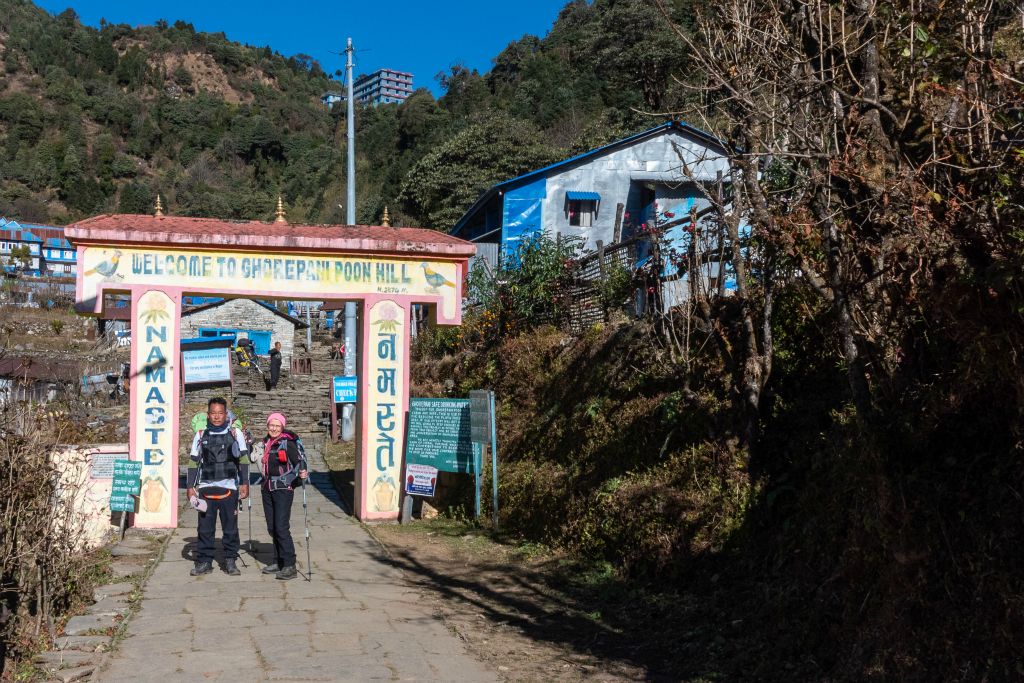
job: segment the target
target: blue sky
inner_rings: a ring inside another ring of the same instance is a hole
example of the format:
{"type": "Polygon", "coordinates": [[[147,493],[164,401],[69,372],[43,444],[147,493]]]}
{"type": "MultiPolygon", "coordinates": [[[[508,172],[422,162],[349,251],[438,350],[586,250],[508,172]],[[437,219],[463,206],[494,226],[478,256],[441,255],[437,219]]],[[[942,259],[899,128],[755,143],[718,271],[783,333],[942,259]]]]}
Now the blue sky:
{"type": "Polygon", "coordinates": [[[71,6],[86,25],[98,26],[101,18],[109,22],[135,25],[152,24],[161,17],[172,23],[179,19],[193,24],[198,31],[223,32],[232,40],[257,46],[267,45],[286,56],[304,52],[318,60],[328,73],[344,68],[343,52],[346,38],[352,36],[356,51],[356,75],[385,67],[414,73],[414,87],[427,87],[440,94],[434,75],[459,62],[485,73],[491,66],[491,61],[507,44],[525,34],[546,35],[566,0],[520,0],[510,3],[463,0],[368,2],[309,0],[305,2],[224,2],[220,0],[36,0],[37,5],[54,14],[71,6]]]}

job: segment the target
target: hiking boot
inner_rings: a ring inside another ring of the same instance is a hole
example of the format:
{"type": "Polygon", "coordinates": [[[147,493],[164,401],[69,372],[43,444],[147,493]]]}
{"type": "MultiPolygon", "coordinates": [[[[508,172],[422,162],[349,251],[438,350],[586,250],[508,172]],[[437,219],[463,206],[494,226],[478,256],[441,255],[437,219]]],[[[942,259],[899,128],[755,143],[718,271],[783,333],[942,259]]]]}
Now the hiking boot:
{"type": "Polygon", "coordinates": [[[240,576],[241,572],[236,565],[236,560],[232,559],[226,559],[224,568],[224,572],[231,576],[240,576]]]}
{"type": "Polygon", "coordinates": [[[194,567],[190,572],[190,576],[199,576],[211,573],[213,569],[212,566],[212,562],[208,561],[196,561],[194,567]]]}
{"type": "Polygon", "coordinates": [[[261,569],[261,574],[277,574],[282,568],[276,563],[273,564],[270,564],[261,569]]]}
{"type": "Polygon", "coordinates": [[[291,565],[282,568],[276,575],[276,579],[281,580],[288,580],[296,578],[297,574],[297,570],[295,565],[291,565]]]}

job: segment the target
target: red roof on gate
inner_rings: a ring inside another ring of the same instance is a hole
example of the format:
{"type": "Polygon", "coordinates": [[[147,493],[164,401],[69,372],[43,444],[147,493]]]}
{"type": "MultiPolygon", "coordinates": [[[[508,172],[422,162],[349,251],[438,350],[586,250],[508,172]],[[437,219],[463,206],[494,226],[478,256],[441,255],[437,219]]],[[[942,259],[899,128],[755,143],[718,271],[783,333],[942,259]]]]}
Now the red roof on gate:
{"type": "Polygon", "coordinates": [[[428,229],[358,225],[305,225],[205,218],[120,214],[103,214],[76,223],[65,228],[66,237],[74,243],[136,244],[154,247],[173,247],[289,250],[422,256],[436,256],[444,258],[469,258],[477,248],[471,243],[444,233],[428,229]]]}

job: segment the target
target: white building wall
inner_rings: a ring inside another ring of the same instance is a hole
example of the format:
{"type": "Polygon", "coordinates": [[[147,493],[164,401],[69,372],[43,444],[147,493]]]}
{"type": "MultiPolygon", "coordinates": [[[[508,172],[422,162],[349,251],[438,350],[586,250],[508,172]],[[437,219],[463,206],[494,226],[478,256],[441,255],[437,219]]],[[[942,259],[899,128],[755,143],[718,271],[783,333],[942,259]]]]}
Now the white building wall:
{"type": "Polygon", "coordinates": [[[200,328],[221,328],[245,330],[271,331],[271,347],[279,340],[282,344],[283,367],[289,368],[295,347],[295,327],[293,323],[273,313],[268,309],[249,299],[234,299],[217,306],[181,317],[181,338],[191,338],[198,337],[200,328]]]}
{"type": "Polygon", "coordinates": [[[661,135],[581,161],[578,165],[554,173],[547,178],[547,198],[543,203],[542,227],[551,234],[578,235],[584,238],[586,249],[595,250],[597,239],[609,244],[613,242],[617,203],[626,205],[632,181],[651,181],[659,183],[679,184],[697,181],[710,182],[715,180],[719,171],[726,177],[728,173],[728,160],[715,150],[709,148],[697,138],[678,131],[667,131],[661,135]],[[602,198],[593,225],[585,228],[570,226],[566,210],[565,191],[590,191],[599,193],[602,198]],[[684,161],[689,173],[683,173],[684,161]]]}

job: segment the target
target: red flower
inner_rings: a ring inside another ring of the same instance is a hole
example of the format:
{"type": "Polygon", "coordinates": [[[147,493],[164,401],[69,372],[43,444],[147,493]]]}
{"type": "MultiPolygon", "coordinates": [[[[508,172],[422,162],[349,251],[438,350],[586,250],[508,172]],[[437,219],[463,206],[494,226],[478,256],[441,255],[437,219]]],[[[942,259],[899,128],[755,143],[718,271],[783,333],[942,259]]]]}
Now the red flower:
{"type": "Polygon", "coordinates": [[[674,218],[675,214],[671,212],[665,212],[664,215],[665,217],[670,218],[674,218]]]}

